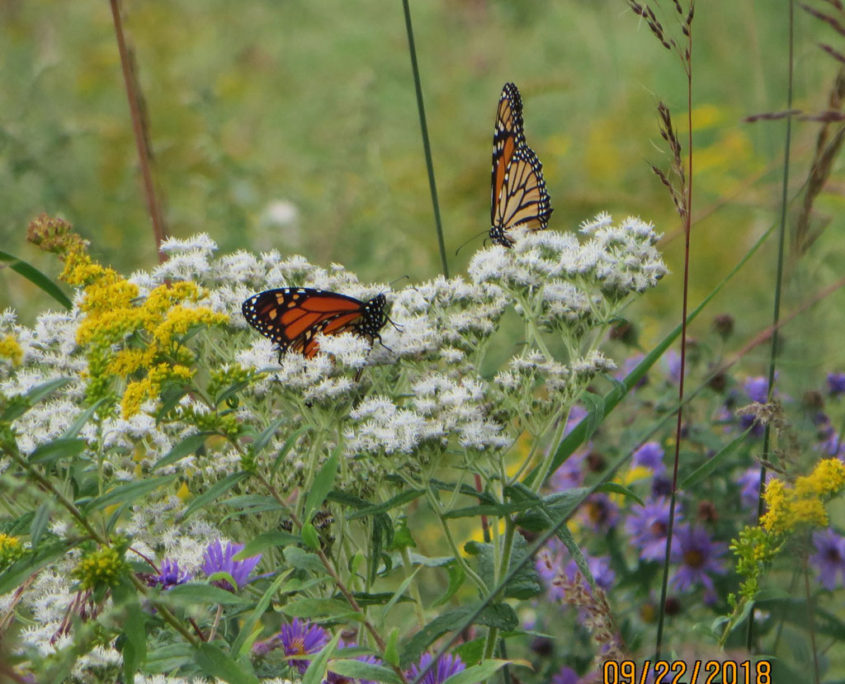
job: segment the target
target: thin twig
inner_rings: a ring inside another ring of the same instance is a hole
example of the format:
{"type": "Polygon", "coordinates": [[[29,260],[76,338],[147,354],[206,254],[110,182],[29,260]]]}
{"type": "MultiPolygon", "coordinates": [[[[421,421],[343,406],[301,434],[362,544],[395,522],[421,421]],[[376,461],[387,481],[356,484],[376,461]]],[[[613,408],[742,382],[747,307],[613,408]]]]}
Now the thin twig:
{"type": "Polygon", "coordinates": [[[159,262],[162,263],[166,258],[159,248],[167,235],[167,231],[160,205],[156,193],[152,170],[152,151],[149,143],[148,126],[144,115],[140,89],[129,49],[124,36],[119,0],[110,0],[118,46],[135,139],[143,181],[147,208],[151,219],[159,262]]]}

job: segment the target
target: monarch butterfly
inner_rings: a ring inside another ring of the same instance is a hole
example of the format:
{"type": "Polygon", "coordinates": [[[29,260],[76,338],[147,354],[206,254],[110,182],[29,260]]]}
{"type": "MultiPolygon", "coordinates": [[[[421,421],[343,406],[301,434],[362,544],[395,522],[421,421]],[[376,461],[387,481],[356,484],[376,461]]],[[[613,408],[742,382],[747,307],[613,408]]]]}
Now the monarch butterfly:
{"type": "Polygon", "coordinates": [[[526,144],[523,130],[522,103],[518,88],[512,83],[505,83],[498,105],[493,139],[491,209],[491,226],[488,237],[495,243],[509,248],[514,242],[506,232],[519,225],[538,230],[545,229],[552,210],[542,173],[542,165],[533,150],[526,144]]]}
{"type": "Polygon", "coordinates": [[[248,323],[278,346],[280,363],[282,355],[290,349],[301,353],[310,360],[319,350],[316,334],[337,334],[350,331],[371,341],[381,339],[379,332],[387,320],[385,295],[381,294],[365,302],[342,294],[309,288],[281,288],[262,292],[247,299],[242,306],[242,312],[248,323]]]}

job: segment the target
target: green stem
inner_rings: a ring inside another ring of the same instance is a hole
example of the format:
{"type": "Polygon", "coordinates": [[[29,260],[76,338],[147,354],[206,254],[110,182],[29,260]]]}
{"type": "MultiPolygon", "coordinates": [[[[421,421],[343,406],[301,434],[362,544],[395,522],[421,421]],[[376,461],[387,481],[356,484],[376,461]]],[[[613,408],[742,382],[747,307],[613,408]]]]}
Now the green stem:
{"type": "Polygon", "coordinates": [[[422,93],[421,82],[417,60],[410,9],[408,0],[403,0],[403,7],[415,88],[422,138],[426,161],[431,197],[434,211],[438,243],[444,277],[448,278],[449,274],[436,185],[422,93]]]}
{"type": "MultiPolygon", "coordinates": [[[[426,623],[425,616],[418,584],[417,582],[411,582],[409,586],[410,593],[414,601],[417,618],[420,628],[424,627],[426,623]]],[[[412,565],[407,547],[403,547],[401,553],[404,572],[406,579],[412,574],[412,565]]]]}
{"type": "Polygon", "coordinates": [[[486,592],[486,585],[480,576],[467,564],[460,551],[457,545],[445,519],[442,514],[441,505],[429,487],[426,492],[426,497],[431,507],[438,519],[440,523],[452,552],[453,556],[465,573],[478,588],[481,593],[486,592]]]}

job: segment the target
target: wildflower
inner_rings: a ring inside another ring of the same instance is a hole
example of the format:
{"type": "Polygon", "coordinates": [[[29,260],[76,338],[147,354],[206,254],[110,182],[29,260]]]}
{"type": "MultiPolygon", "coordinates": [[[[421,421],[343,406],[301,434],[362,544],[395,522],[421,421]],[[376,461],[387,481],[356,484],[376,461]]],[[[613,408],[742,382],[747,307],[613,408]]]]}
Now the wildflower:
{"type": "Polygon", "coordinates": [[[816,531],[813,535],[813,542],[817,552],[809,558],[810,562],[817,567],[819,582],[829,591],[833,591],[836,586],[836,578],[837,572],[841,575],[843,583],[845,583],[845,537],[839,535],[831,529],[816,531]]]}
{"type": "Polygon", "coordinates": [[[673,383],[678,383],[680,379],[681,365],[681,361],[680,354],[674,350],[669,350],[663,358],[667,371],[668,379],[673,383]]]}
{"type": "Polygon", "coordinates": [[[768,400],[768,379],[762,376],[750,377],[745,381],[744,388],[751,401],[758,403],[766,403],[768,400]]]}
{"type": "Polygon", "coordinates": [[[227,573],[235,583],[234,588],[228,578],[215,579],[212,583],[216,586],[231,591],[241,588],[254,579],[249,576],[261,559],[261,554],[239,561],[233,560],[233,556],[237,554],[244,548],[244,544],[234,544],[229,542],[224,550],[220,540],[216,540],[207,547],[204,555],[202,569],[205,574],[210,577],[217,573],[227,573]]]}
{"type": "Polygon", "coordinates": [[[676,528],[677,534],[676,543],[672,549],[672,560],[681,564],[672,581],[678,591],[682,592],[699,584],[704,586],[705,591],[704,599],[706,603],[716,602],[716,593],[711,574],[724,574],[726,570],[718,559],[726,550],[724,543],[712,541],[706,530],[685,525],[676,528]]]}
{"type": "Polygon", "coordinates": [[[753,509],[756,516],[757,501],[759,497],[761,468],[759,466],[752,466],[745,471],[739,478],[738,483],[740,486],[740,496],[742,507],[749,509],[753,509]]]}
{"type": "Polygon", "coordinates": [[[661,473],[665,470],[665,466],[663,462],[664,451],[660,444],[652,441],[644,444],[633,453],[632,461],[635,466],[642,466],[650,469],[655,473],[661,473]]]}
{"type": "Polygon", "coordinates": [[[293,657],[290,662],[300,673],[304,673],[311,662],[307,659],[299,657],[317,653],[329,642],[329,635],[327,631],[318,625],[295,618],[288,624],[283,624],[277,637],[286,656],[293,657]]]}
{"type": "Polygon", "coordinates": [[[0,358],[5,358],[10,360],[14,366],[19,365],[23,357],[23,351],[20,345],[14,336],[14,335],[9,334],[0,340],[0,358]]]}
{"type": "Polygon", "coordinates": [[[0,569],[12,564],[24,555],[25,549],[19,538],[2,533],[0,533],[0,569]]]}
{"type": "Polygon", "coordinates": [[[164,559],[161,564],[160,573],[147,575],[145,579],[148,585],[152,587],[160,587],[165,591],[175,586],[183,584],[191,580],[193,576],[188,572],[180,569],[177,561],[168,559],[164,559]]]}
{"type": "MultiPolygon", "coordinates": [[[[333,672],[328,672],[327,677],[323,684],[378,684],[371,680],[364,680],[358,679],[352,680],[344,676],[339,675],[333,672]]],[[[335,652],[335,656],[341,659],[347,658],[343,652],[344,650],[357,648],[357,644],[353,642],[347,644],[341,639],[335,652]]],[[[366,654],[355,657],[354,659],[367,664],[382,665],[382,660],[371,654],[366,654]]]]}
{"type": "Polygon", "coordinates": [[[117,550],[111,547],[103,547],[85,555],[79,562],[73,573],[81,582],[83,589],[93,589],[101,585],[114,585],[126,568],[125,561],[117,550]]]}
{"type": "MultiPolygon", "coordinates": [[[[465,666],[459,656],[453,655],[447,653],[440,657],[434,667],[431,668],[419,684],[441,684],[454,675],[465,670],[465,666]]],[[[416,679],[418,675],[430,665],[432,661],[432,656],[428,653],[424,653],[420,659],[419,663],[411,666],[405,676],[410,680],[416,679]]]]}
{"type": "MultiPolygon", "coordinates": [[[[661,498],[649,502],[634,511],[626,521],[625,526],[626,530],[631,537],[631,542],[639,551],[639,557],[645,561],[660,561],[664,560],[670,509],[669,499],[661,498]]],[[[676,511],[676,522],[682,518],[680,512],[676,511]]]]}
{"type": "Polygon", "coordinates": [[[845,393],[845,373],[839,372],[830,372],[827,376],[828,393],[834,397],[839,395],[845,393]]]}

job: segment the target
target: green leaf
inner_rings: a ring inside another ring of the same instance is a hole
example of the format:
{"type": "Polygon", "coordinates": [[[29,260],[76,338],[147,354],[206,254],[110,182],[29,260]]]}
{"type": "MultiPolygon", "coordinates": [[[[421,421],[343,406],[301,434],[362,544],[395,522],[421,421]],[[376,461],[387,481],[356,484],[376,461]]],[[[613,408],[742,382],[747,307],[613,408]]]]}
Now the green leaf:
{"type": "Polygon", "coordinates": [[[101,406],[109,399],[105,397],[98,400],[92,405],[83,411],[74,421],[62,436],[65,438],[70,439],[76,437],[81,429],[101,406]]]}
{"type": "Polygon", "coordinates": [[[254,629],[259,623],[271,602],[273,597],[287,577],[293,572],[293,569],[288,569],[277,577],[266,590],[252,611],[240,627],[238,635],[231,647],[232,652],[242,656],[248,656],[250,653],[242,653],[243,648],[248,638],[253,633],[254,629]]]}
{"type": "Polygon", "coordinates": [[[53,543],[43,543],[37,548],[33,546],[33,554],[23,557],[0,572],[0,595],[5,594],[19,587],[26,578],[35,574],[42,568],[48,565],[58,558],[63,556],[76,545],[61,541],[53,543]]]}
{"type": "Polygon", "coordinates": [[[606,415],[606,398],[590,391],[583,391],[578,400],[588,412],[578,424],[584,426],[584,441],[589,440],[601,423],[606,415]]]}
{"type": "Polygon", "coordinates": [[[59,438],[49,442],[45,443],[35,448],[28,458],[30,463],[37,464],[53,463],[61,459],[66,458],[69,460],[80,454],[85,448],[87,444],[85,440],[77,438],[59,438]]]}
{"type": "Polygon", "coordinates": [[[22,415],[30,408],[48,396],[56,390],[70,383],[71,378],[59,378],[34,387],[24,394],[8,398],[9,402],[2,414],[0,414],[0,422],[10,422],[22,415]]]}
{"type": "Polygon", "coordinates": [[[335,480],[338,468],[338,455],[336,450],[323,464],[315,478],[308,493],[305,505],[304,521],[310,522],[315,511],[321,507],[328,494],[332,487],[335,480]]]}
{"type": "Polygon", "coordinates": [[[304,524],[301,532],[302,536],[302,540],[306,547],[313,550],[318,550],[320,547],[320,538],[313,524],[309,522],[304,524]]]}
{"type": "Polygon", "coordinates": [[[32,548],[37,548],[42,535],[47,526],[52,508],[52,502],[48,500],[41,503],[34,514],[30,527],[30,544],[32,548]]]}
{"type": "Polygon", "coordinates": [[[83,509],[87,512],[93,512],[117,504],[131,503],[137,499],[145,496],[159,488],[167,485],[176,480],[179,475],[174,474],[165,476],[137,481],[121,485],[101,496],[89,501],[83,509]]]}
{"type": "Polygon", "coordinates": [[[398,602],[414,579],[421,568],[419,566],[413,570],[413,571],[400,585],[394,593],[392,597],[384,607],[382,613],[382,619],[384,620],[394,605],[398,602]]]}
{"type": "Polygon", "coordinates": [[[749,428],[726,445],[711,458],[706,461],[683,479],[678,487],[681,489],[690,489],[706,478],[729,456],[743,443],[751,428],[749,428]]]}
{"type": "Polygon", "coordinates": [[[502,660],[491,660],[483,660],[481,663],[456,674],[446,679],[442,684],[478,684],[487,680],[500,669],[512,661],[502,660]]]}
{"type": "Polygon", "coordinates": [[[340,630],[310,663],[302,679],[302,684],[322,684],[327,668],[327,663],[332,654],[334,653],[341,635],[340,630]]]}
{"type": "Polygon", "coordinates": [[[135,587],[124,577],[117,586],[113,587],[112,591],[115,604],[123,608],[125,612],[121,621],[122,633],[125,637],[122,651],[123,661],[124,680],[129,683],[134,682],[134,676],[140,665],[146,659],[146,614],[141,608],[135,587]]]}
{"type": "Polygon", "coordinates": [[[384,660],[387,664],[398,667],[400,662],[398,647],[399,631],[398,627],[394,627],[388,636],[384,653],[384,660]]]}
{"type": "Polygon", "coordinates": [[[168,590],[160,593],[155,601],[166,605],[181,606],[192,606],[206,604],[239,605],[252,605],[253,601],[251,598],[246,598],[221,588],[209,584],[189,583],[175,586],[168,590]]]}
{"type": "Polygon", "coordinates": [[[294,546],[285,547],[284,553],[286,562],[296,569],[305,570],[322,574],[326,574],[326,568],[316,555],[303,549],[298,548],[294,546]]]}
{"type": "Polygon", "coordinates": [[[195,661],[205,674],[213,676],[231,684],[259,684],[259,680],[251,670],[251,666],[248,660],[240,662],[234,660],[219,648],[211,643],[201,643],[195,653],[195,661]]]}
{"type": "Polygon", "coordinates": [[[391,684],[402,684],[402,680],[398,676],[393,670],[383,666],[364,662],[357,660],[334,660],[329,663],[328,668],[332,672],[351,679],[384,682],[391,684]]]}
{"type": "Polygon", "coordinates": [[[392,551],[401,551],[410,548],[415,548],[416,545],[407,524],[407,518],[402,516],[394,522],[394,530],[393,539],[388,548],[392,551]]]}
{"type": "Polygon", "coordinates": [[[415,490],[407,490],[395,496],[383,503],[367,506],[366,508],[360,509],[348,515],[346,519],[350,520],[362,517],[384,513],[394,508],[405,504],[418,498],[424,494],[424,490],[413,489],[415,490]]]}
{"type": "Polygon", "coordinates": [[[317,619],[322,618],[346,618],[352,615],[357,615],[347,602],[329,598],[304,598],[296,600],[290,602],[281,607],[282,612],[292,617],[317,619]]]}
{"type": "MultiPolygon", "coordinates": [[[[447,612],[437,617],[418,632],[406,642],[401,654],[401,665],[406,668],[410,663],[417,661],[424,650],[439,637],[450,631],[460,631],[469,626],[466,621],[476,610],[477,606],[469,605],[461,608],[447,612]]],[[[519,622],[514,610],[508,604],[500,603],[485,606],[473,622],[504,631],[509,631],[516,628],[519,622]]]]}
{"type": "MultiPolygon", "coordinates": [[[[542,593],[543,587],[539,577],[532,563],[524,563],[514,576],[504,587],[504,596],[508,598],[527,599],[542,593]]],[[[488,586],[494,586],[494,557],[492,544],[476,542],[468,542],[464,547],[468,552],[479,556],[479,574],[488,586]]],[[[508,571],[512,571],[517,565],[521,564],[527,553],[527,543],[520,533],[514,533],[512,549],[508,571]]]]}
{"type": "Polygon", "coordinates": [[[267,549],[273,547],[283,547],[298,544],[301,540],[295,535],[280,530],[276,530],[263,533],[247,542],[241,553],[246,557],[251,557],[257,555],[267,549]]]}
{"type": "Polygon", "coordinates": [[[205,443],[206,439],[216,433],[208,431],[191,434],[174,447],[163,457],[153,465],[153,470],[174,463],[187,456],[196,452],[205,443]]]}
{"type": "Polygon", "coordinates": [[[39,288],[50,296],[66,309],[72,309],[72,302],[54,282],[46,275],[31,265],[10,254],[0,251],[0,261],[8,263],[10,268],[39,288]]]}
{"type": "Polygon", "coordinates": [[[243,480],[248,478],[249,474],[245,472],[238,472],[232,474],[218,482],[205,492],[194,499],[181,516],[180,520],[183,522],[198,510],[209,504],[237,485],[243,480]]]}
{"type": "Polygon", "coordinates": [[[636,502],[643,507],[645,504],[642,499],[629,488],[614,482],[607,482],[597,487],[595,491],[600,492],[619,494],[636,502]]]}
{"type": "Polygon", "coordinates": [[[433,603],[431,607],[437,607],[446,604],[462,585],[465,580],[466,574],[461,564],[454,560],[446,566],[449,579],[448,586],[444,594],[433,603]]]}

